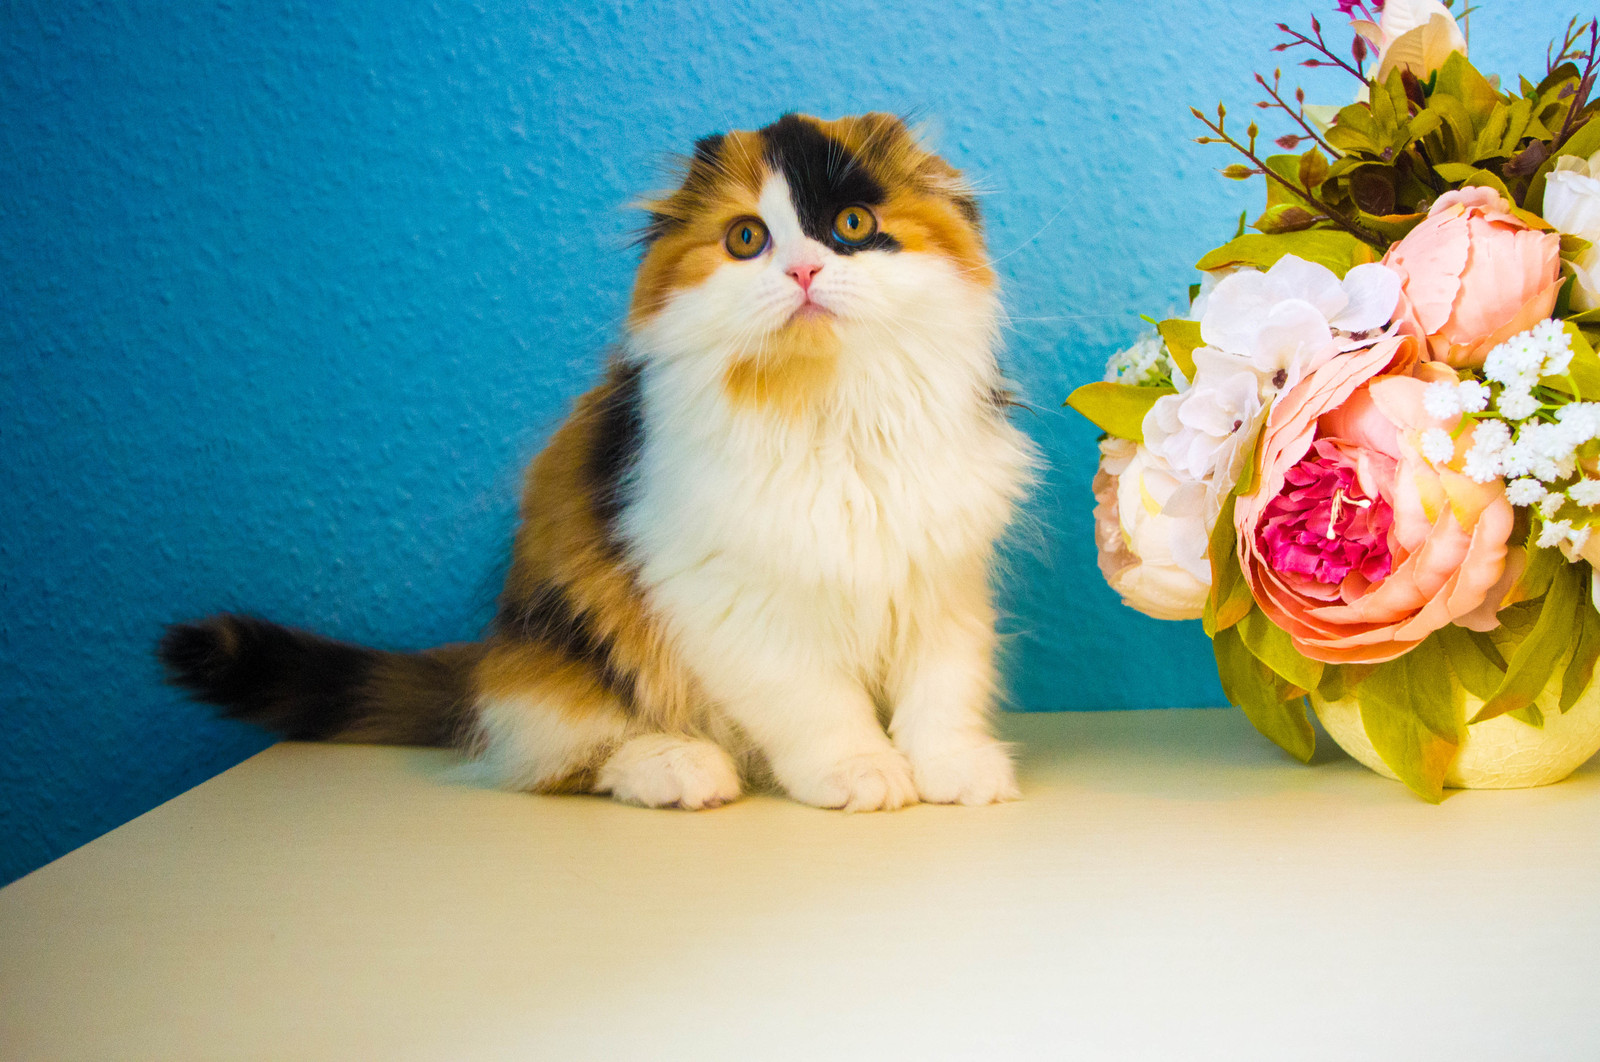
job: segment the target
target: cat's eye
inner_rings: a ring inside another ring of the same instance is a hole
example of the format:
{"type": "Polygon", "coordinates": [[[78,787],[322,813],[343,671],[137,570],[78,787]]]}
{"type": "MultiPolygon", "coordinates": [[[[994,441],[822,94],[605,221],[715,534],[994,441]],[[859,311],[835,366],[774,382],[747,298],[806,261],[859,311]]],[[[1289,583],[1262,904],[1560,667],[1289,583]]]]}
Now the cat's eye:
{"type": "Polygon", "coordinates": [[[845,244],[853,246],[863,243],[877,232],[877,220],[869,209],[859,204],[846,207],[839,212],[834,220],[833,231],[835,238],[845,244]]]}
{"type": "Polygon", "coordinates": [[[733,258],[742,260],[756,257],[765,249],[769,241],[768,229],[759,219],[751,217],[737,219],[730,227],[724,240],[726,249],[733,258]]]}

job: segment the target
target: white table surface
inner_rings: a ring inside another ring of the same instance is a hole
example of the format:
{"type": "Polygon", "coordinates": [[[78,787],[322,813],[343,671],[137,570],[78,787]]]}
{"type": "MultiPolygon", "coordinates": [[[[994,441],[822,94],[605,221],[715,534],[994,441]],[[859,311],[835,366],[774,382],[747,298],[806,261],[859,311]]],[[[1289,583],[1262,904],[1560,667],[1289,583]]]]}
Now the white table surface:
{"type": "Polygon", "coordinates": [[[538,797],[478,790],[457,782],[445,752],[282,743],[0,891],[0,1059],[12,1060],[397,1059],[1600,1059],[1600,763],[1546,790],[1455,793],[1433,808],[1330,749],[1309,769],[1282,757],[1231,710],[1009,716],[1004,726],[1019,745],[1024,802],[991,808],[916,807],[899,813],[846,816],[763,796],[705,813],[646,811],[591,797],[538,797]]]}

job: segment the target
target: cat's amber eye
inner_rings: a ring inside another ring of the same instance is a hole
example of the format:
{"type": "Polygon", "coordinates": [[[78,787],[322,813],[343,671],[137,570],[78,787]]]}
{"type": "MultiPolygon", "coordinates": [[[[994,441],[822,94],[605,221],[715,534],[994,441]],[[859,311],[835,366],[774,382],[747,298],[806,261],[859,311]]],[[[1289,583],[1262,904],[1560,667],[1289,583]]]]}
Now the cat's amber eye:
{"type": "Polygon", "coordinates": [[[836,216],[833,227],[835,238],[848,245],[860,245],[877,233],[877,220],[869,209],[860,205],[852,205],[844,208],[836,216]]]}
{"type": "Polygon", "coordinates": [[[769,233],[767,227],[758,218],[746,217],[737,220],[731,225],[725,238],[725,248],[733,258],[742,260],[756,257],[765,249],[769,241],[769,233]]]}

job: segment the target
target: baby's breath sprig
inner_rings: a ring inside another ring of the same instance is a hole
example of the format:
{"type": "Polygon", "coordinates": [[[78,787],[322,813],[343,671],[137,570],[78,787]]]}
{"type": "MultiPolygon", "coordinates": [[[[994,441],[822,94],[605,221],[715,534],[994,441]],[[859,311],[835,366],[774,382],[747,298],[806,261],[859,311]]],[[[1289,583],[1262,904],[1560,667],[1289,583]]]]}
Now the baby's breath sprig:
{"type": "Polygon", "coordinates": [[[1461,416],[1455,434],[1432,428],[1420,440],[1424,457],[1438,465],[1452,460],[1456,439],[1469,423],[1473,428],[1472,442],[1460,471],[1475,482],[1507,481],[1506,498],[1514,505],[1531,509],[1541,523],[1536,543],[1542,547],[1560,546],[1572,556],[1588,542],[1592,526],[1600,521],[1600,474],[1595,474],[1595,458],[1600,455],[1600,402],[1578,401],[1540,381],[1549,378],[1568,378],[1573,357],[1571,337],[1556,320],[1547,320],[1495,348],[1485,361],[1482,381],[1470,374],[1461,380],[1431,383],[1423,395],[1424,408],[1438,419],[1461,416]]]}

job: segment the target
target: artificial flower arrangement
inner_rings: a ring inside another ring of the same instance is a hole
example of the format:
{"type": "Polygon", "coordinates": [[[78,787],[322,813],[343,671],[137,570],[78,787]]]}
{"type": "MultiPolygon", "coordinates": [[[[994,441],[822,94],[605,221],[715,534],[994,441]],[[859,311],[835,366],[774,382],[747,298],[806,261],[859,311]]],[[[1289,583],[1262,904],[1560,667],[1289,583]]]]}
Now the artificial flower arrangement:
{"type": "Polygon", "coordinates": [[[1275,143],[1287,153],[1263,155],[1256,123],[1239,136],[1220,105],[1199,143],[1226,144],[1243,156],[1224,176],[1266,179],[1266,207],[1248,231],[1202,257],[1188,317],[1159,322],[1158,332],[1112,358],[1104,380],[1077,389],[1068,403],[1103,429],[1095,515],[1102,573],[1127,604],[1159,619],[1203,619],[1226,694],[1265,735],[1304,761],[1314,748],[1307,697],[1338,742],[1433,802],[1446,784],[1537,784],[1552,777],[1460,782],[1458,754],[1485,725],[1516,726],[1534,738],[1587,711],[1575,766],[1600,746],[1600,682],[1590,688],[1600,647],[1600,262],[1600,101],[1590,101],[1597,70],[1597,23],[1572,20],[1538,80],[1503,86],[1470,65],[1464,28],[1440,0],[1338,0],[1354,34],[1348,55],[1329,43],[1318,20],[1277,47],[1310,51],[1303,65],[1344,68],[1362,85],[1354,104],[1319,109],[1258,74],[1262,108],[1294,123],[1275,143]]]}

